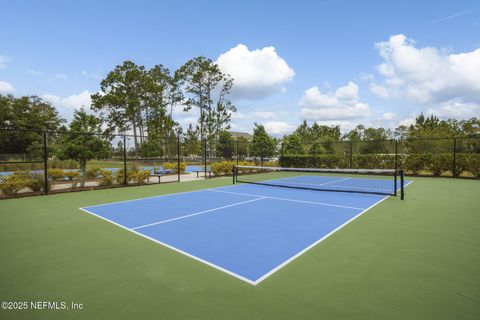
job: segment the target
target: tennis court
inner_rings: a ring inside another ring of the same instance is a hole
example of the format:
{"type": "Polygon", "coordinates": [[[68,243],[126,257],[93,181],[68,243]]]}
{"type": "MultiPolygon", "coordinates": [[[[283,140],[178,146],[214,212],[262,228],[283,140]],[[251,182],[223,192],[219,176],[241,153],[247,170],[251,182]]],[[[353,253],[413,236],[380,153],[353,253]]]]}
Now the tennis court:
{"type": "Polygon", "coordinates": [[[245,183],[222,187],[84,207],[80,209],[123,228],[254,285],[258,284],[333,233],[391,195],[401,189],[399,180],[374,177],[357,177],[347,170],[348,177],[338,175],[326,175],[320,171],[309,171],[307,176],[305,172],[290,170],[270,170],[266,172],[264,168],[244,167],[249,170],[249,175],[236,181],[245,183]],[[332,191],[354,190],[354,192],[322,192],[314,189],[326,188],[332,191]]]}

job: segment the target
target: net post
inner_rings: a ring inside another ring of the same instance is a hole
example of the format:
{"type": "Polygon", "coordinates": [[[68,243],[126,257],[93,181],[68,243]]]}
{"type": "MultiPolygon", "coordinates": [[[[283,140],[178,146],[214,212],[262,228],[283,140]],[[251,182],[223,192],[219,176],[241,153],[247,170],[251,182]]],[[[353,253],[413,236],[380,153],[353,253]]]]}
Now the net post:
{"type": "Polygon", "coordinates": [[[204,149],[203,155],[204,159],[204,178],[207,179],[207,138],[205,138],[203,139],[204,149]]]}
{"type": "Polygon", "coordinates": [[[397,179],[398,181],[397,176],[397,169],[395,169],[394,172],[394,190],[393,195],[396,196],[397,196],[397,179]]]}
{"type": "Polygon", "coordinates": [[[404,195],[405,197],[404,190],[404,170],[400,170],[400,180],[401,196],[401,200],[404,200],[404,195]]]}
{"type": "Polygon", "coordinates": [[[178,135],[177,138],[177,169],[178,181],[179,183],[181,179],[180,176],[180,170],[181,172],[180,165],[180,135],[178,135]]]}
{"type": "Polygon", "coordinates": [[[236,180],[236,167],[234,164],[232,170],[233,184],[235,184],[236,180]]]}
{"type": "Polygon", "coordinates": [[[127,160],[126,143],[126,135],[123,135],[123,157],[124,167],[123,165],[124,173],[124,179],[123,184],[126,186],[128,182],[127,175],[127,160]]]}
{"type": "Polygon", "coordinates": [[[43,138],[44,164],[44,193],[47,194],[48,194],[48,188],[49,190],[48,183],[48,159],[47,132],[45,131],[43,131],[43,138]]]}

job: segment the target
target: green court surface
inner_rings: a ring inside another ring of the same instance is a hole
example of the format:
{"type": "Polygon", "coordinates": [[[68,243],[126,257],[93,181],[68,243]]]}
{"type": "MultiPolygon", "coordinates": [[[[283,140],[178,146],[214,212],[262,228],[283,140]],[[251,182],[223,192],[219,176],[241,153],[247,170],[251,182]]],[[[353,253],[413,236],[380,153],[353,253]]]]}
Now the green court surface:
{"type": "Polygon", "coordinates": [[[0,310],[1,319],[81,319],[349,319],[480,319],[480,181],[442,178],[409,178],[415,182],[407,188],[405,201],[390,197],[258,285],[251,285],[79,210],[83,206],[231,184],[231,178],[221,178],[204,181],[70,193],[0,201],[0,245],[2,256],[0,267],[0,296],[2,301],[64,301],[84,304],[82,310],[49,311],[45,310],[0,310]]]}

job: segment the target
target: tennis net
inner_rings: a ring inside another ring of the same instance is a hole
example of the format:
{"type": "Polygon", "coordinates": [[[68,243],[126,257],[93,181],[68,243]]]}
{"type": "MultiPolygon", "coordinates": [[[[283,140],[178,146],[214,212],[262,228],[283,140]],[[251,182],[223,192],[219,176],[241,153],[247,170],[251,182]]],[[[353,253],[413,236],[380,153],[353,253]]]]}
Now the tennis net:
{"type": "Polygon", "coordinates": [[[234,166],[233,179],[233,183],[247,183],[290,188],[313,190],[343,192],[375,194],[386,195],[396,195],[400,193],[402,201],[404,197],[404,175],[403,170],[387,169],[330,169],[296,168],[269,167],[253,166],[234,166]]]}

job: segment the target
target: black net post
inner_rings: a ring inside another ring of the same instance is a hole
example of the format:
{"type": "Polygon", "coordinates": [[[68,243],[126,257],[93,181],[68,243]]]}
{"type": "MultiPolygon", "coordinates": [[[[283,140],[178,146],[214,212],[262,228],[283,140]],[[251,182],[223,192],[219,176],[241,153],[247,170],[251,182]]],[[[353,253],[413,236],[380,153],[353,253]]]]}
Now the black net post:
{"type": "Polygon", "coordinates": [[[457,139],[455,138],[453,138],[453,165],[452,167],[453,171],[452,173],[454,178],[457,177],[456,162],[456,151],[457,139]]]}
{"type": "Polygon", "coordinates": [[[235,182],[236,178],[236,167],[234,164],[232,171],[233,184],[235,184],[236,180],[235,182]]]}
{"type": "Polygon", "coordinates": [[[181,171],[180,160],[180,135],[178,135],[177,138],[177,173],[178,177],[177,180],[179,183],[181,179],[180,178],[181,171]]]}
{"type": "Polygon", "coordinates": [[[43,131],[43,147],[44,155],[43,153],[44,167],[44,193],[47,194],[48,194],[48,188],[49,190],[48,183],[48,153],[47,136],[47,132],[45,131],[43,131]]]}
{"type": "Polygon", "coordinates": [[[404,192],[404,170],[400,170],[400,180],[401,196],[401,200],[404,200],[405,193],[404,192]]]}
{"type": "Polygon", "coordinates": [[[398,178],[397,177],[398,173],[397,169],[395,169],[394,176],[394,190],[393,195],[396,196],[397,196],[397,182],[398,178]]]}
{"type": "Polygon", "coordinates": [[[204,178],[207,179],[207,140],[205,137],[203,140],[204,150],[203,154],[204,170],[204,178]]]}
{"type": "Polygon", "coordinates": [[[127,150],[126,141],[126,137],[127,136],[123,135],[123,161],[124,179],[123,184],[126,185],[127,185],[128,181],[127,176],[127,153],[126,148],[127,150]]]}

